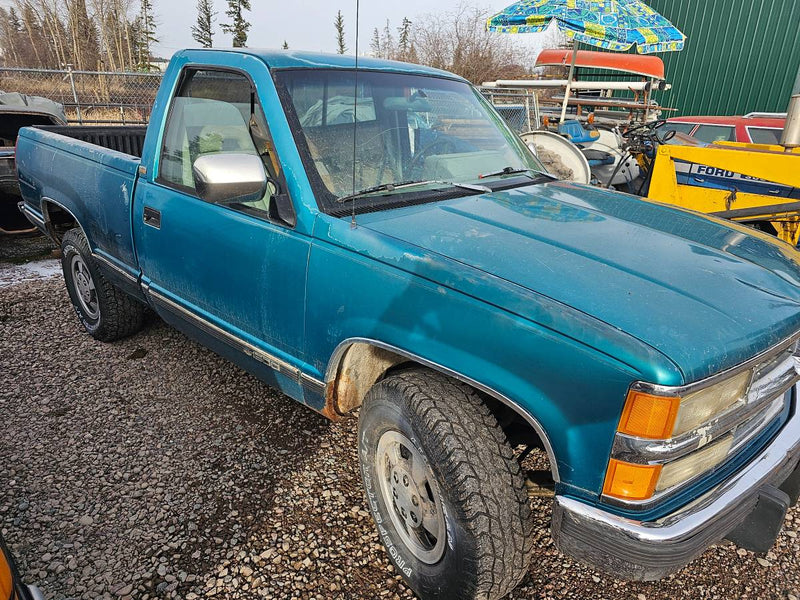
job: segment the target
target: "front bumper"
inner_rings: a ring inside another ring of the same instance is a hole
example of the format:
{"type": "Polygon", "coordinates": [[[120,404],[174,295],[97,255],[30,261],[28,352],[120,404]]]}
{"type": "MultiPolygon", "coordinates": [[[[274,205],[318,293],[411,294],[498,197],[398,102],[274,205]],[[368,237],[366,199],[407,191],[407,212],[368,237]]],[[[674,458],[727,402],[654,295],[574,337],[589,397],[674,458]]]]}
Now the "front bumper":
{"type": "MultiPolygon", "coordinates": [[[[645,522],[618,516],[603,509],[557,494],[554,504],[552,530],[555,543],[562,552],[619,578],[649,581],[659,579],[681,568],[712,544],[723,539],[742,526],[761,503],[758,499],[768,497],[789,479],[793,482],[800,457],[800,415],[796,409],[773,440],[760,454],[733,476],[688,505],[657,521],[645,522]]],[[[797,500],[795,491],[790,493],[792,503],[797,500]]]]}
{"type": "Polygon", "coordinates": [[[42,593],[39,588],[33,585],[29,585],[25,587],[30,600],[44,600],[44,597],[42,593]]]}

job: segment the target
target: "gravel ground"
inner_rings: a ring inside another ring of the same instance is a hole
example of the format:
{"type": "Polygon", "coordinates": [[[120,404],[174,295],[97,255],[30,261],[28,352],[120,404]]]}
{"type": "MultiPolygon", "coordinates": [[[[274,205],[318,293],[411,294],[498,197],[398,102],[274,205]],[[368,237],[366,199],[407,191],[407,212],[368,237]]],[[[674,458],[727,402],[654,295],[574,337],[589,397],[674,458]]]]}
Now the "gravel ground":
{"type": "Polygon", "coordinates": [[[43,235],[38,234],[14,235],[13,236],[0,234],[0,264],[5,263],[23,263],[38,259],[41,259],[53,254],[55,247],[49,239],[43,235]]]}
{"type": "MultiPolygon", "coordinates": [[[[137,336],[111,345],[96,342],[80,329],[59,276],[0,286],[0,411],[5,429],[0,444],[3,488],[0,492],[0,528],[18,558],[27,581],[37,583],[48,598],[342,598],[413,598],[389,565],[363,501],[355,451],[355,420],[333,425],[155,319],[137,336]]],[[[512,598],[644,599],[707,598],[796,599],[800,594],[800,510],[792,509],[774,550],[762,558],[723,543],[674,576],[655,584],[622,583],[577,565],[555,552],[547,530],[551,510],[546,500],[537,500],[539,546],[532,569],[512,598]]],[[[0,275],[17,267],[0,263],[0,275]]]]}

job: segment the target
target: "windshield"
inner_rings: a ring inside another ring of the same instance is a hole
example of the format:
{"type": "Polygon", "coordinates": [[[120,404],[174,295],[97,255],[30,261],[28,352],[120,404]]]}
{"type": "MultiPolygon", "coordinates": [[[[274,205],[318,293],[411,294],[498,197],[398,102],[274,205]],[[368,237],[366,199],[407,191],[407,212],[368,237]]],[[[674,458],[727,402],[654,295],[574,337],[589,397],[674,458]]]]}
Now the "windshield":
{"type": "Polygon", "coordinates": [[[300,152],[322,209],[336,212],[346,200],[373,208],[397,204],[399,199],[441,198],[443,193],[458,194],[470,193],[468,188],[448,184],[478,183],[488,187],[509,186],[511,177],[521,186],[544,169],[531,152],[469,84],[448,79],[406,74],[363,71],[355,71],[329,69],[319,70],[304,69],[275,72],[275,79],[300,152]],[[410,182],[427,182],[421,185],[391,185],[410,182]]]}

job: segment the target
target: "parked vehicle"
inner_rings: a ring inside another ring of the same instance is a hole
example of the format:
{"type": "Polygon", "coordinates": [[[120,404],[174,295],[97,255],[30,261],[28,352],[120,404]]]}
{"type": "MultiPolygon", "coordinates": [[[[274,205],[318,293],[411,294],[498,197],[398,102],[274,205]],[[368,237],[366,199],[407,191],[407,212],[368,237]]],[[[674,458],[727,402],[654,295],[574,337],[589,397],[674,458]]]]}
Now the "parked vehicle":
{"type": "Polygon", "coordinates": [[[165,73],[139,156],[119,150],[141,131],[85,142],[83,129],[23,128],[16,157],[26,216],[62,246],[65,282],[79,320],[93,337],[108,342],[137,332],[147,305],[172,324],[285,393],[334,420],[359,409],[358,453],[367,502],[392,563],[421,598],[498,598],[510,592],[528,568],[536,539],[526,487],[542,489],[520,463],[527,449],[541,448],[547,454],[554,490],[552,534],[561,551],[621,578],[654,580],[676,570],[722,537],[763,552],[772,545],[800,486],[800,416],[796,410],[797,348],[800,337],[800,256],[795,250],[753,230],[608,190],[555,181],[477,91],[459,76],[421,66],[359,58],[342,56],[240,49],[180,51],[165,73]]]}
{"type": "MultiPolygon", "coordinates": [[[[690,140],[697,140],[670,128],[674,123],[665,123],[660,137],[655,131],[650,135],[652,159],[649,166],[646,195],[650,198],[747,224],[762,231],[769,233],[796,247],[800,241],[800,94],[790,100],[790,114],[782,120],[787,128],[779,131],[774,144],[737,142],[725,140],[693,146],[682,144],[658,145],[659,139],[667,140],[674,136],[682,136],[690,140]]],[[[752,135],[753,128],[747,128],[752,135]]]]}
{"type": "Polygon", "coordinates": [[[0,600],[43,600],[43,596],[36,586],[25,585],[22,580],[12,556],[2,536],[0,536],[0,600]]]}
{"type": "Polygon", "coordinates": [[[785,123],[786,113],[764,113],[752,112],[742,116],[686,116],[669,118],[665,128],[691,136],[705,143],[711,143],[719,141],[730,141],[760,144],[778,144],[785,123]]]}
{"type": "Polygon", "coordinates": [[[21,201],[14,162],[17,133],[21,127],[42,124],[52,125],[67,124],[63,106],[45,98],[24,95],[17,93],[0,93],[0,234],[14,232],[31,227],[28,221],[22,217],[17,209],[17,203],[21,201]]]}

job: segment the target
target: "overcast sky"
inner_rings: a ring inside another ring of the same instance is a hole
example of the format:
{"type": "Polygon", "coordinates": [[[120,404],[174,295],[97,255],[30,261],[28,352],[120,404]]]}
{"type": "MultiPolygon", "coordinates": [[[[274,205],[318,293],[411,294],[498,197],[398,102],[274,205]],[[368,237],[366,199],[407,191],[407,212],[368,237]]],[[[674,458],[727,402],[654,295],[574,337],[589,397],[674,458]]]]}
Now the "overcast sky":
{"type": "MultiPolygon", "coordinates": [[[[333,24],[337,11],[341,10],[345,20],[348,53],[353,53],[355,48],[355,0],[251,0],[253,11],[248,15],[253,28],[249,31],[248,47],[279,48],[286,39],[291,49],[331,52],[336,50],[335,30],[333,24]]],[[[382,28],[388,18],[393,29],[399,26],[404,16],[414,20],[432,12],[444,12],[456,8],[461,0],[361,0],[359,53],[368,53],[372,32],[375,27],[382,28]]],[[[168,57],[177,49],[196,46],[189,29],[196,19],[196,0],[153,0],[158,27],[159,44],[154,49],[156,54],[168,57]]],[[[213,0],[218,11],[214,46],[231,46],[231,37],[220,32],[219,23],[227,21],[224,13],[226,0],[213,0]]],[[[499,12],[514,0],[478,0],[478,6],[484,6],[494,12],[499,12]]],[[[526,34],[519,36],[519,43],[537,46],[542,36],[526,34]]]]}
{"type": "MultiPolygon", "coordinates": [[[[252,26],[249,34],[248,47],[279,48],[286,41],[291,49],[328,52],[336,51],[335,30],[333,24],[337,11],[341,10],[345,19],[346,43],[350,54],[355,52],[355,0],[251,0],[252,10],[248,16],[252,26]]],[[[388,18],[394,34],[405,16],[414,21],[428,14],[452,11],[461,3],[485,8],[494,14],[511,4],[514,0],[360,0],[360,54],[368,54],[373,28],[383,29],[388,18]]],[[[190,28],[196,21],[196,0],[151,0],[154,7],[159,41],[152,50],[155,55],[168,58],[178,49],[198,46],[191,36],[190,28]]],[[[214,47],[231,47],[231,36],[222,34],[219,24],[227,21],[224,12],[227,5],[226,0],[214,0],[215,8],[219,13],[216,17],[214,47]]],[[[542,34],[521,34],[514,37],[516,43],[528,46],[535,50],[558,39],[558,34],[548,33],[542,34]]],[[[14,0],[0,0],[0,6],[9,7],[14,0]]],[[[91,7],[91,0],[87,0],[87,6],[91,7]]]]}

